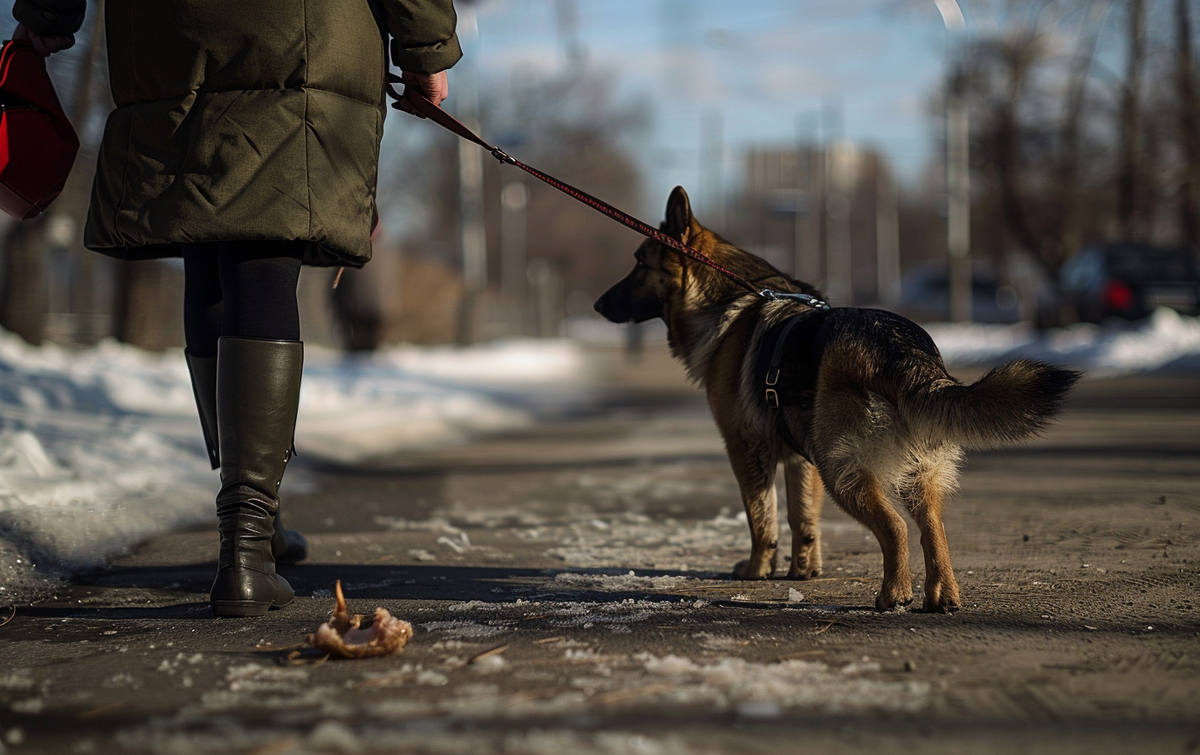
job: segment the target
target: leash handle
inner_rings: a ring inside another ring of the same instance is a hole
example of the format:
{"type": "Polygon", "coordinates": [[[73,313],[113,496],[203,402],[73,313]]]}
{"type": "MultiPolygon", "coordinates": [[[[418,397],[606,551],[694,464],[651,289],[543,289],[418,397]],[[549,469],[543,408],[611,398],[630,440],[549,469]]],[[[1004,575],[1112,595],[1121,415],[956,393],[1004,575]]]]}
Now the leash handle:
{"type": "Polygon", "coordinates": [[[756,296],[766,299],[776,298],[768,291],[761,291],[751,283],[735,273],[719,265],[708,256],[627,213],[591,195],[517,160],[498,147],[488,143],[444,110],[431,102],[420,93],[411,93],[408,89],[401,95],[393,85],[397,78],[389,73],[388,93],[395,101],[392,106],[400,110],[399,101],[403,99],[409,103],[415,113],[434,122],[459,136],[488,150],[498,161],[518,167],[536,178],[641,234],[721,273],[756,296]]]}

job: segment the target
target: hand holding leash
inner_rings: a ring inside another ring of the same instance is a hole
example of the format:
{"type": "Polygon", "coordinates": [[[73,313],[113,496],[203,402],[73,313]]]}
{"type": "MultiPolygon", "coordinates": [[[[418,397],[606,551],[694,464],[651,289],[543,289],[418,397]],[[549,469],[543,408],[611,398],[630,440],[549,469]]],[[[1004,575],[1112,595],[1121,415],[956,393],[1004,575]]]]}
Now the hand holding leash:
{"type": "Polygon", "coordinates": [[[404,90],[401,96],[392,106],[397,109],[424,119],[425,117],[412,105],[412,97],[419,97],[436,107],[440,107],[441,103],[448,97],[448,78],[446,72],[442,71],[434,74],[422,74],[403,71],[399,82],[404,84],[404,90]],[[414,91],[410,96],[410,87],[414,91]]]}
{"type": "Polygon", "coordinates": [[[75,43],[74,35],[70,34],[62,35],[43,35],[35,33],[22,24],[18,24],[12,35],[12,40],[21,40],[29,42],[35,52],[42,57],[47,57],[52,54],[72,47],[75,43]]]}

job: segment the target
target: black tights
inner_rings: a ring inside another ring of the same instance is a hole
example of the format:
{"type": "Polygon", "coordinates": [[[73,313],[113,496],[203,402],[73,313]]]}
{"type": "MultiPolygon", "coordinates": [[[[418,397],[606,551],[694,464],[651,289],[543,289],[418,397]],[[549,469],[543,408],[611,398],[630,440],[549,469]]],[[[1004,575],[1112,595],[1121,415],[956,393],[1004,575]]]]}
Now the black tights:
{"type": "Polygon", "coordinates": [[[216,357],[218,338],[222,336],[297,341],[301,338],[296,292],[305,244],[301,242],[267,241],[224,241],[181,244],[185,271],[184,310],[185,343],[189,353],[199,358],[216,357]]]}

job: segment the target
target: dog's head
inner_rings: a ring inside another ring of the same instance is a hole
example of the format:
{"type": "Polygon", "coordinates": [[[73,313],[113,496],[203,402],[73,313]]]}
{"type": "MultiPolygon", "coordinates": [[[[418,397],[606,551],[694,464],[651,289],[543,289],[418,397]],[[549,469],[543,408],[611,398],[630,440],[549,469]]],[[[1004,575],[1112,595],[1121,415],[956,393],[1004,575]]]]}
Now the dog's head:
{"type": "MultiPolygon", "coordinates": [[[[635,253],[636,265],[627,276],[615,284],[595,302],[595,310],[614,323],[641,322],[656,318],[664,318],[671,299],[683,290],[684,264],[677,253],[655,241],[647,239],[635,253]]],[[[703,230],[694,219],[686,192],[680,187],[676,187],[669,197],[665,220],[660,226],[660,231],[688,245],[695,234],[703,230]]]]}
{"type": "MultiPolygon", "coordinates": [[[[705,307],[724,308],[748,293],[742,284],[720,272],[700,264],[653,240],[647,240],[636,250],[636,266],[627,276],[615,284],[596,301],[595,308],[605,318],[615,323],[640,322],[662,317],[672,329],[671,314],[681,317],[705,307]]],[[[820,293],[811,285],[787,276],[760,258],[736,247],[704,227],[694,218],[686,191],[676,186],[668,200],[665,219],[659,230],[694,249],[758,288],[769,288],[776,291],[805,293],[820,297],[820,293]]]]}

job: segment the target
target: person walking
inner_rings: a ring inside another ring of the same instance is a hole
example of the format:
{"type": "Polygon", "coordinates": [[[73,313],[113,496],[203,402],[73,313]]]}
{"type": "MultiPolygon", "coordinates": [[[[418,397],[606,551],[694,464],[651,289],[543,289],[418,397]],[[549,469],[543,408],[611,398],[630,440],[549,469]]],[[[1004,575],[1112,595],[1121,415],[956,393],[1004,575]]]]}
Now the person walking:
{"type": "MultiPolygon", "coordinates": [[[[375,193],[385,107],[386,33],[405,84],[438,105],[448,96],[447,70],[461,58],[452,0],[261,0],[251,3],[215,3],[210,0],[106,0],[104,8],[111,89],[116,109],[107,117],[83,240],[89,249],[127,261],[182,256],[185,274],[184,309],[185,351],[208,453],[222,483],[216,501],[221,545],[209,602],[216,617],[258,616],[291,603],[295,594],[275,566],[300,561],[308,554],[304,537],[281,525],[279,490],[286,465],[293,453],[303,356],[296,291],[301,265],[360,267],[371,258],[371,234],[378,218],[375,193]]],[[[16,39],[25,39],[43,56],[71,47],[85,16],[85,0],[15,0],[16,39]]]]}

